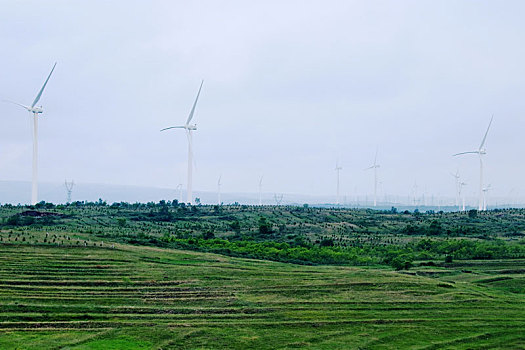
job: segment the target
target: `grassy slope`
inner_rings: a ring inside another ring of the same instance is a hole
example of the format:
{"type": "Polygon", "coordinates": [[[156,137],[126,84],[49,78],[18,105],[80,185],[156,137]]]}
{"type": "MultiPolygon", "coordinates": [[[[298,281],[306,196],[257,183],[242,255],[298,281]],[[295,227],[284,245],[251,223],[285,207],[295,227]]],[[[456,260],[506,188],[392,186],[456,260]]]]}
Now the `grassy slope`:
{"type": "Polygon", "coordinates": [[[403,273],[386,270],[325,266],[303,266],[264,261],[238,259],[209,254],[122,245],[112,249],[97,247],[62,247],[0,244],[0,349],[151,349],[189,348],[270,349],[308,347],[319,349],[356,348],[370,349],[391,348],[513,348],[525,348],[525,295],[511,288],[522,288],[525,260],[511,261],[513,272],[506,261],[494,261],[489,264],[461,262],[450,268],[422,268],[403,273]]]}

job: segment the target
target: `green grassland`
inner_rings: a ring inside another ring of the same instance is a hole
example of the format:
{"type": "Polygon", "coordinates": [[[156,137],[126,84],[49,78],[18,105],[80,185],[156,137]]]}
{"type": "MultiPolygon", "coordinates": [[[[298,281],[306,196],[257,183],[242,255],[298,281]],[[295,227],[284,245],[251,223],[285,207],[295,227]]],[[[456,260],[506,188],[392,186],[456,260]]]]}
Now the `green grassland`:
{"type": "MultiPolygon", "coordinates": [[[[2,263],[0,270],[0,349],[142,349],[199,348],[264,349],[308,347],[326,349],[360,348],[364,349],[397,348],[429,349],[438,348],[525,348],[525,306],[523,294],[510,292],[517,277],[523,282],[523,275],[509,274],[506,261],[494,261],[486,268],[467,261],[444,270],[423,268],[402,272],[380,269],[328,266],[308,266],[226,257],[219,255],[124,245],[118,245],[113,249],[98,247],[67,247],[16,245],[0,245],[2,263]],[[467,266],[472,273],[461,273],[467,266]]],[[[525,260],[513,262],[513,268],[525,269],[525,260]]]]}
{"type": "Polygon", "coordinates": [[[525,348],[525,262],[523,238],[525,211],[513,210],[471,214],[459,213],[403,213],[357,210],[280,207],[185,207],[162,204],[124,205],[83,204],[60,207],[45,205],[35,208],[4,206],[0,208],[0,349],[282,349],[301,348],[324,349],[462,349],[525,348]],[[410,264],[396,270],[391,260],[410,254],[410,264]],[[286,262],[294,250],[305,253],[294,257],[299,264],[286,262]],[[340,260],[330,260],[330,254],[339,254],[340,260]],[[234,249],[236,245],[246,248],[242,251],[234,249]]]}

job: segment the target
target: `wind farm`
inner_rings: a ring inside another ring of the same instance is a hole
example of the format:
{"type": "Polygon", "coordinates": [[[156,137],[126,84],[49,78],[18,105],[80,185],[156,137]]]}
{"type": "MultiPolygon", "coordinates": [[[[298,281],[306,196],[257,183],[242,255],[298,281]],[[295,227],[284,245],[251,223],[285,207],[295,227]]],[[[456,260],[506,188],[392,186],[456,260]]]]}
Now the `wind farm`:
{"type": "Polygon", "coordinates": [[[525,33],[524,4],[515,0],[477,4],[466,2],[363,1],[255,2],[60,2],[53,0],[45,3],[5,2],[0,13],[1,62],[0,117],[0,349],[519,349],[525,347],[525,188],[525,169],[519,160],[525,147],[522,131],[525,51],[518,44],[525,33]],[[31,103],[27,94],[39,88],[31,103]]]}

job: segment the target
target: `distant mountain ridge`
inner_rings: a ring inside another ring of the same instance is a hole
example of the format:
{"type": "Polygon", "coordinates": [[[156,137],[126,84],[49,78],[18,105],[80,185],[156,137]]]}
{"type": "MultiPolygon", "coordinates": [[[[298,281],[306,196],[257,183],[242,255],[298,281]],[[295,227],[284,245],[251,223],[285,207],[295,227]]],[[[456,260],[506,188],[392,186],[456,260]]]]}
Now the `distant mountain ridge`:
{"type": "MultiPolygon", "coordinates": [[[[101,199],[109,203],[118,202],[157,202],[161,200],[180,200],[180,191],[175,189],[151,187],[83,183],[79,183],[74,186],[72,193],[72,201],[95,201],[101,199]]],[[[31,194],[31,183],[23,181],[0,181],[0,203],[21,204],[26,204],[30,202],[31,194]]],[[[39,183],[39,200],[54,203],[64,203],[68,200],[64,183],[39,183]]],[[[259,193],[221,193],[221,199],[224,204],[231,204],[236,203],[254,205],[259,204],[259,193]]],[[[282,204],[292,204],[314,203],[318,204],[329,203],[331,199],[329,196],[314,196],[290,194],[283,194],[282,204]]],[[[194,198],[200,198],[201,204],[217,204],[217,192],[194,191],[194,198]]],[[[273,193],[262,193],[262,205],[277,204],[273,193]]],[[[182,198],[187,198],[184,189],[182,198]]]]}

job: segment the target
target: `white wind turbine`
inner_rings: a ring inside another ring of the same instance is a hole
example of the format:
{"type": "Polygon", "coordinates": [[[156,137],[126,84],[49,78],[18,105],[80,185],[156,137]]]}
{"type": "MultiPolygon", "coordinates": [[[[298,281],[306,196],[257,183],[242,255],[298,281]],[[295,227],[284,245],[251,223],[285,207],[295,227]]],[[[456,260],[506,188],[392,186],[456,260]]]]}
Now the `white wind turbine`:
{"type": "Polygon", "coordinates": [[[455,179],[456,193],[455,200],[455,204],[458,208],[459,211],[460,203],[459,205],[460,189],[460,179],[459,170],[457,170],[455,174],[451,173],[451,174],[455,179]]]}
{"type": "Polygon", "coordinates": [[[336,164],[335,170],[337,174],[337,178],[336,197],[336,205],[340,205],[340,171],[343,169],[339,165],[337,161],[336,164]]]}
{"type": "Polygon", "coordinates": [[[479,193],[479,197],[478,210],[483,210],[483,161],[482,157],[486,154],[486,150],[484,146],[490,127],[493,120],[493,116],[492,116],[485,134],[479,147],[478,150],[474,151],[463,152],[452,155],[455,156],[466,154],[478,154],[480,163],[480,174],[479,193]]]}
{"type": "Polygon", "coordinates": [[[36,106],[41,97],[44,90],[57,64],[56,61],[52,69],[44,83],[31,105],[27,106],[16,102],[5,100],[8,102],[15,104],[24,108],[28,111],[33,114],[33,149],[32,172],[32,189],[31,204],[34,205],[38,202],[38,114],[42,114],[43,110],[42,106],[36,106]]]}
{"type": "Polygon", "coordinates": [[[378,151],[376,149],[376,152],[373,165],[365,169],[366,170],[373,169],[374,171],[374,207],[378,206],[377,205],[377,189],[378,181],[377,174],[377,170],[380,166],[381,165],[377,164],[377,155],[378,151]]]}
{"type": "Polygon", "coordinates": [[[463,191],[463,187],[467,185],[467,183],[463,182],[459,182],[459,196],[461,197],[462,203],[462,210],[464,213],[465,209],[465,195],[463,191]]]}
{"type": "Polygon", "coordinates": [[[262,204],[262,190],[263,176],[261,176],[259,183],[259,206],[263,205],[262,204]]]}
{"type": "Polygon", "coordinates": [[[218,179],[217,185],[218,191],[218,205],[221,205],[222,201],[221,203],[221,184],[222,186],[221,179],[222,175],[220,175],[218,179]]]}
{"type": "Polygon", "coordinates": [[[181,126],[174,126],[161,129],[161,131],[178,128],[185,129],[188,141],[188,169],[187,192],[187,203],[191,204],[193,203],[192,194],[192,180],[193,158],[192,132],[197,129],[196,124],[190,124],[194,114],[197,103],[202,87],[204,81],[202,80],[194,103],[185,125],[181,126]]]}

